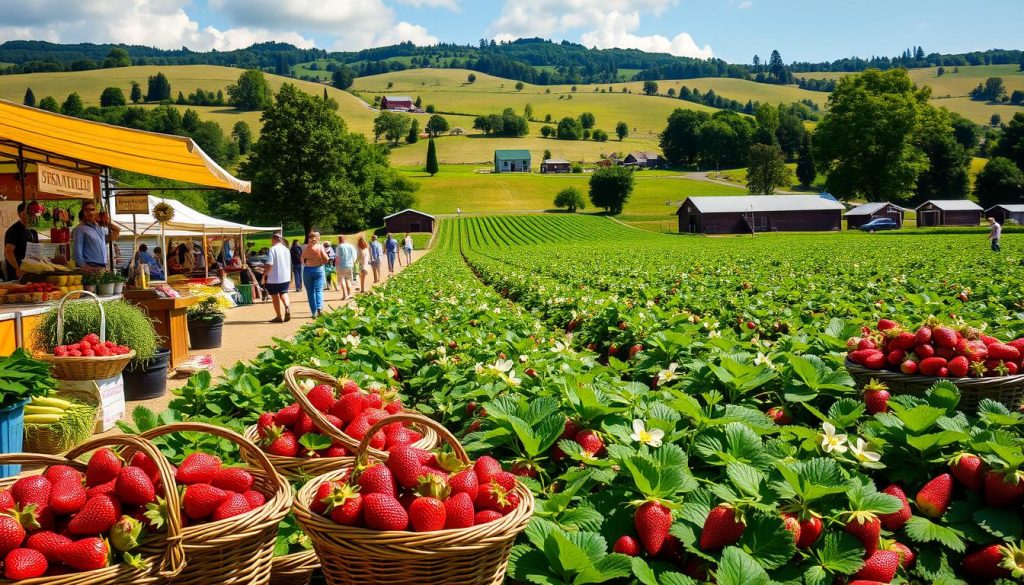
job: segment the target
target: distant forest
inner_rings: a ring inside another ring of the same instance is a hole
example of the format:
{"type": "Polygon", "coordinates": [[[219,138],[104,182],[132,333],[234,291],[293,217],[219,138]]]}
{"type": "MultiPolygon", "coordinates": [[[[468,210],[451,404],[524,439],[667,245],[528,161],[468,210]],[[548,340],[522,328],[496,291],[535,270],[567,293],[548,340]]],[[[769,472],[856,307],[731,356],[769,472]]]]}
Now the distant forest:
{"type": "Polygon", "coordinates": [[[732,64],[720,59],[698,59],[630,49],[591,49],[579,44],[532,38],[500,43],[483,39],[476,45],[440,44],[423,48],[407,43],[352,52],[329,52],[319,49],[301,49],[286,43],[258,43],[248,48],[224,52],[216,51],[166,50],[134,45],[94,44],[58,44],[41,41],[10,41],[0,44],[0,64],[0,74],[85,70],[125,65],[109,59],[112,49],[123,49],[133,65],[181,65],[204,64],[261,69],[281,75],[292,75],[292,66],[319,60],[328,60],[329,72],[346,66],[357,77],[416,67],[462,68],[539,85],[621,82],[620,70],[635,70],[630,80],[686,79],[704,77],[729,77],[776,84],[799,83],[808,89],[831,91],[833,84],[820,80],[802,81],[793,74],[813,72],[858,72],[870,68],[882,69],[999,64],[1024,64],[1023,51],[998,49],[960,54],[925,53],[923,47],[912,47],[895,57],[847,58],[821,63],[798,62],[785,64],[778,51],[771,51],[765,60],[755,55],[749,64],[732,64]]]}

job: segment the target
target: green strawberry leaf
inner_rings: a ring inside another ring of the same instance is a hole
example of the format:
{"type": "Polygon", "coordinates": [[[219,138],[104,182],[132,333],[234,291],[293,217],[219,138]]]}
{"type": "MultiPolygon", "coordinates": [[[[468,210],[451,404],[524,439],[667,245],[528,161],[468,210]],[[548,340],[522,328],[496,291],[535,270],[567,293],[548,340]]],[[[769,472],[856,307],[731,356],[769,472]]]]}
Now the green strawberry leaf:
{"type": "Polygon", "coordinates": [[[1000,510],[989,508],[974,511],[973,518],[977,525],[994,537],[1013,542],[1020,540],[1024,531],[1024,523],[1019,515],[1000,510]]]}
{"type": "Polygon", "coordinates": [[[828,412],[828,418],[838,429],[845,429],[854,426],[863,414],[866,408],[864,402],[848,398],[844,398],[833,403],[828,412]]]}
{"type": "Polygon", "coordinates": [[[859,540],[846,532],[839,533],[827,533],[817,551],[817,556],[820,568],[829,573],[836,573],[846,575],[853,574],[863,566],[865,550],[859,540]]]}
{"type": "Polygon", "coordinates": [[[719,585],[767,585],[771,582],[769,576],[758,562],[746,552],[734,546],[726,548],[723,552],[716,574],[719,585]]]}
{"type": "Polygon", "coordinates": [[[632,572],[638,581],[644,585],[659,585],[657,578],[654,572],[647,563],[647,562],[638,557],[633,557],[631,561],[632,572]]]}
{"type": "Polygon", "coordinates": [[[511,550],[508,572],[520,581],[533,583],[537,585],[566,585],[566,583],[553,572],[544,551],[525,545],[517,545],[511,550]]]}
{"type": "Polygon", "coordinates": [[[897,497],[887,494],[878,492],[873,483],[868,478],[856,478],[851,481],[851,489],[847,492],[852,511],[871,512],[877,514],[889,514],[897,512],[902,509],[902,503],[897,497]]]}
{"type": "Polygon", "coordinates": [[[595,583],[599,583],[614,579],[626,577],[630,575],[632,571],[632,557],[617,553],[611,553],[597,560],[594,564],[594,568],[599,572],[599,576],[586,580],[582,575],[573,581],[574,584],[595,583]]]}
{"type": "Polygon", "coordinates": [[[906,534],[916,542],[937,542],[950,549],[957,552],[964,552],[966,548],[962,533],[953,528],[937,524],[926,518],[914,515],[905,526],[906,534]]]}
{"type": "Polygon", "coordinates": [[[910,409],[895,413],[895,417],[899,418],[911,433],[916,434],[920,434],[934,425],[938,419],[946,414],[945,409],[925,405],[921,405],[910,409]]]}
{"type": "Polygon", "coordinates": [[[783,566],[792,558],[796,551],[795,543],[791,534],[785,527],[783,520],[777,515],[766,515],[758,514],[747,517],[747,527],[737,545],[745,551],[766,570],[772,570],[783,566]]]}
{"type": "Polygon", "coordinates": [[[925,396],[929,405],[944,409],[949,414],[955,414],[956,408],[959,403],[961,398],[961,394],[958,388],[951,382],[947,380],[942,380],[928,389],[925,396]]]}
{"type": "Polygon", "coordinates": [[[699,582],[690,577],[679,573],[671,572],[660,573],[659,577],[661,581],[659,585],[698,585],[699,582]]]}
{"type": "Polygon", "coordinates": [[[761,482],[764,480],[764,475],[756,469],[746,464],[739,462],[735,462],[727,464],[726,471],[727,475],[735,487],[748,496],[755,496],[759,495],[761,482]]]}
{"type": "Polygon", "coordinates": [[[324,435],[316,433],[306,433],[299,439],[299,443],[309,451],[318,451],[329,448],[332,444],[332,439],[324,435]]]}

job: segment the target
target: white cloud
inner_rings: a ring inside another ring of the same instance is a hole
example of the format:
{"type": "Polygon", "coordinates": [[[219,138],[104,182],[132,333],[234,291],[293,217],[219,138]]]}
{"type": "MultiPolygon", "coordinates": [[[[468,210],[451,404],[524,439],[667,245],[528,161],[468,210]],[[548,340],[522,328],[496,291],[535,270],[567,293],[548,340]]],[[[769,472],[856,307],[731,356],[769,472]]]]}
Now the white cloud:
{"type": "Polygon", "coordinates": [[[752,0],[743,0],[738,4],[738,8],[742,10],[748,9],[749,8],[753,6],[753,4],[752,0]]]}
{"type": "Polygon", "coordinates": [[[488,31],[495,40],[506,41],[524,37],[554,37],[578,30],[582,30],[579,40],[582,44],[602,48],[633,48],[655,52],[665,52],[680,56],[707,58],[714,55],[710,45],[698,46],[689,34],[682,32],[670,39],[661,35],[641,36],[634,33],[640,28],[641,13],[659,16],[676,3],[676,0],[653,0],[637,5],[638,9],[621,12],[617,10],[608,11],[594,0],[507,0],[500,15],[490,26],[488,31]]]}
{"type": "Polygon", "coordinates": [[[460,11],[459,0],[395,0],[400,4],[412,6],[416,8],[444,8],[456,12],[460,11]]]}
{"type": "Polygon", "coordinates": [[[430,35],[425,27],[403,21],[396,24],[393,29],[380,34],[373,40],[373,46],[385,46],[410,41],[416,45],[421,46],[438,44],[439,40],[437,37],[430,35]]]}

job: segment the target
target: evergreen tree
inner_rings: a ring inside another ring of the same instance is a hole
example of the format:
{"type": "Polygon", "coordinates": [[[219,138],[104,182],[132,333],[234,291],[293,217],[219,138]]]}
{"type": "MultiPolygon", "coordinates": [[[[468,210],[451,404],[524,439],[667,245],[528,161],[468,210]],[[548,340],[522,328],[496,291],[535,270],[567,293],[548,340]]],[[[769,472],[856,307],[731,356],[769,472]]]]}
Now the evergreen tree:
{"type": "Polygon", "coordinates": [[[759,56],[755,54],[752,61],[753,65],[753,72],[756,73],[760,72],[761,61],[759,56]]]}
{"type": "Polygon", "coordinates": [[[158,72],[155,76],[148,77],[148,88],[146,97],[146,101],[151,102],[158,102],[171,99],[171,86],[168,79],[162,72],[158,72]]]}
{"type": "Polygon", "coordinates": [[[65,102],[61,105],[61,113],[70,116],[80,116],[84,110],[84,105],[78,92],[74,92],[67,97],[65,102]]]}
{"type": "Polygon", "coordinates": [[[418,120],[413,119],[410,126],[409,131],[406,137],[406,142],[409,144],[413,144],[417,142],[419,138],[419,124],[418,120]]]}
{"type": "Polygon", "coordinates": [[[28,88],[25,93],[23,100],[23,104],[30,107],[36,107],[36,99],[33,92],[31,88],[28,88]]]}
{"type": "Polygon", "coordinates": [[[248,124],[242,120],[235,123],[231,134],[233,139],[237,142],[240,155],[241,154],[246,154],[250,150],[252,143],[252,133],[248,124]]]}
{"type": "Polygon", "coordinates": [[[130,98],[133,104],[136,104],[142,101],[143,96],[140,84],[137,82],[133,81],[131,85],[130,98]]]}
{"type": "Polygon", "coordinates": [[[796,169],[796,174],[802,189],[808,189],[815,179],[817,175],[811,149],[811,140],[810,133],[805,133],[798,152],[798,157],[796,169]]]}
{"type": "Polygon", "coordinates": [[[178,105],[186,105],[189,103],[188,102],[184,95],[182,91],[179,91],[177,98],[175,103],[178,105]]]}
{"type": "Polygon", "coordinates": [[[780,54],[777,50],[772,50],[768,67],[768,71],[775,83],[782,84],[786,83],[787,79],[787,71],[780,54]]]}
{"type": "Polygon", "coordinates": [[[439,172],[439,168],[435,143],[432,135],[429,139],[427,152],[426,165],[425,171],[432,176],[439,172]]]}

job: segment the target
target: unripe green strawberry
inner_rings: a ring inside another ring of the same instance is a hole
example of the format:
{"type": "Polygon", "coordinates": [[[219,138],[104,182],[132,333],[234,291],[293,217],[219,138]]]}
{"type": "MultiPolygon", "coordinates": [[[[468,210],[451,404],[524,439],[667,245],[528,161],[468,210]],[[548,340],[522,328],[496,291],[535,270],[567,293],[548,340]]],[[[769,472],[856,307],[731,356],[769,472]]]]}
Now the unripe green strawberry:
{"type": "Polygon", "coordinates": [[[119,551],[126,552],[133,550],[141,544],[142,538],[143,524],[131,516],[123,515],[111,529],[110,534],[110,543],[113,548],[119,551]]]}
{"type": "Polygon", "coordinates": [[[924,485],[916,495],[915,500],[921,513],[930,518],[937,518],[945,514],[950,502],[952,494],[953,479],[950,474],[944,473],[934,478],[924,485]]]}

